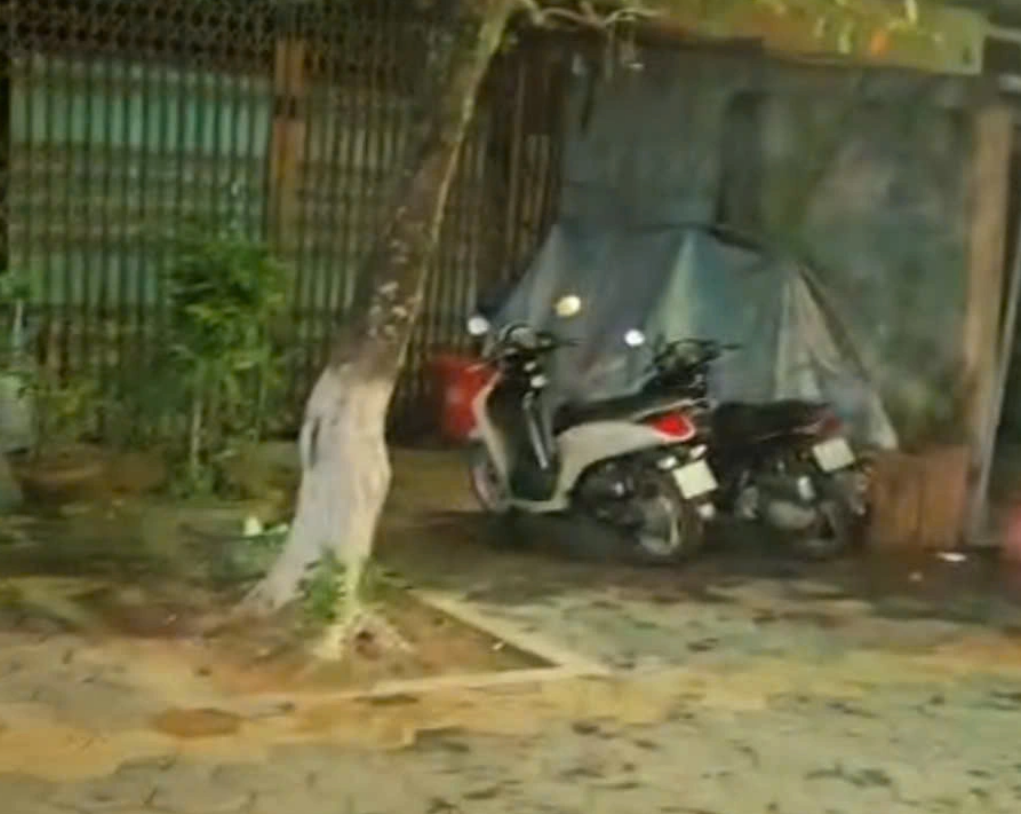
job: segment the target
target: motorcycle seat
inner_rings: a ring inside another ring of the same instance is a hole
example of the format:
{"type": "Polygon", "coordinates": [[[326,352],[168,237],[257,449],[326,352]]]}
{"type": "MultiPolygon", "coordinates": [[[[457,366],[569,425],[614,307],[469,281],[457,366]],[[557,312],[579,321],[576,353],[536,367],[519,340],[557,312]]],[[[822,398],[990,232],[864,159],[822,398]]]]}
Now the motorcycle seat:
{"type": "Polygon", "coordinates": [[[554,432],[558,434],[575,426],[602,421],[637,421],[682,405],[688,400],[675,396],[651,396],[645,392],[587,403],[569,403],[558,409],[554,417],[554,432]]]}
{"type": "Polygon", "coordinates": [[[715,434],[728,439],[765,439],[806,430],[819,423],[830,410],[828,404],[798,400],[781,400],[776,402],[754,403],[730,402],[719,405],[713,415],[713,429],[715,434]]]}

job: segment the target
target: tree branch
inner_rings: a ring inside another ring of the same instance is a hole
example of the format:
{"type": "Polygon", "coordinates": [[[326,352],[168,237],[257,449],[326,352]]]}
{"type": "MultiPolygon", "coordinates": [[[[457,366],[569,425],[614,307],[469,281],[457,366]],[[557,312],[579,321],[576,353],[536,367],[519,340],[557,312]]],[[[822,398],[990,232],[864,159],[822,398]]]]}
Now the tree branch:
{"type": "Polygon", "coordinates": [[[546,5],[540,0],[517,0],[528,15],[532,24],[538,27],[554,27],[561,23],[575,27],[606,31],[620,24],[656,18],[661,15],[660,11],[647,8],[639,2],[629,2],[610,12],[598,12],[590,0],[577,0],[576,9],[559,6],[546,5]]]}

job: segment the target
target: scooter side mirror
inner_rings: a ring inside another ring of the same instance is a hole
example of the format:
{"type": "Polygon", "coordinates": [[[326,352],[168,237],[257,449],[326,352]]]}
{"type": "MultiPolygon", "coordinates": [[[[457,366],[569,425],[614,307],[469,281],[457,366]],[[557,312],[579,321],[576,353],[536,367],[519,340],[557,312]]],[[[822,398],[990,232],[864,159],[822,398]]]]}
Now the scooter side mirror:
{"type": "Polygon", "coordinates": [[[489,331],[491,326],[489,320],[479,314],[474,314],[467,320],[467,330],[470,336],[478,338],[485,336],[489,331]]]}

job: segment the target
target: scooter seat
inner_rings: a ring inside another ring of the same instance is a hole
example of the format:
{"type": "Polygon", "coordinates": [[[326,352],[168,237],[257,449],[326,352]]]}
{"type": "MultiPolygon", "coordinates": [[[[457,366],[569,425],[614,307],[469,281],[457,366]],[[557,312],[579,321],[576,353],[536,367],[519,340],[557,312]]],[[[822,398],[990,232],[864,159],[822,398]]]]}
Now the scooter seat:
{"type": "Polygon", "coordinates": [[[630,395],[587,403],[567,404],[557,410],[554,420],[554,432],[558,434],[568,429],[583,424],[604,421],[618,421],[639,420],[668,410],[672,407],[681,406],[687,400],[673,396],[665,396],[651,397],[643,392],[630,395]]]}
{"type": "Polygon", "coordinates": [[[775,402],[755,403],[730,402],[719,405],[713,415],[713,433],[729,442],[742,439],[750,440],[771,438],[796,433],[810,428],[823,419],[830,409],[828,404],[796,400],[783,400],[775,402]]]}

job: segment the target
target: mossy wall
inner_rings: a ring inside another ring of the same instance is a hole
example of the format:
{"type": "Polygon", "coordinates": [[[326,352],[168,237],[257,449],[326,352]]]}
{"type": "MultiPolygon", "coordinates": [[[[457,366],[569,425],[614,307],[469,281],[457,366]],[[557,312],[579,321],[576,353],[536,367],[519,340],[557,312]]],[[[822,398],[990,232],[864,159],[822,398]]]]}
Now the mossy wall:
{"type": "Polygon", "coordinates": [[[827,298],[839,315],[907,445],[950,440],[958,435],[956,383],[966,291],[972,142],[967,82],[888,71],[856,71],[804,67],[711,52],[662,51],[640,53],[641,70],[615,68],[608,76],[604,65],[577,62],[569,110],[563,205],[563,215],[647,227],[684,223],[728,223],[781,249],[792,249],[815,266],[827,298]]]}

